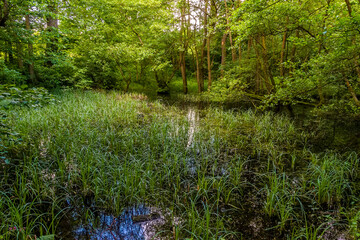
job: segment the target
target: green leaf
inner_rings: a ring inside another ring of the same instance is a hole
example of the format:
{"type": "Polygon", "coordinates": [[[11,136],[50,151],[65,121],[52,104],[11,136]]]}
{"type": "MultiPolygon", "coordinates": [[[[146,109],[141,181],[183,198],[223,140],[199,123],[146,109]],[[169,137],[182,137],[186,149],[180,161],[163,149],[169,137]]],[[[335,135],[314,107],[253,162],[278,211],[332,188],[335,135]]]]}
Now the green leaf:
{"type": "Polygon", "coordinates": [[[52,235],[48,235],[39,237],[38,240],[54,240],[55,239],[55,235],[53,233],[52,235]]]}

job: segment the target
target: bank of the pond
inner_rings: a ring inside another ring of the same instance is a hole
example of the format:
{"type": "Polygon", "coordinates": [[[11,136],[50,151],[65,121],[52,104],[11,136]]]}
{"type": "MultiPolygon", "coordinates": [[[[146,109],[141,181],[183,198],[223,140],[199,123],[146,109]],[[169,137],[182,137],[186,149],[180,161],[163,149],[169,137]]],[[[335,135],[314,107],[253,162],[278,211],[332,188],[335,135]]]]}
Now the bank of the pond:
{"type": "Polygon", "coordinates": [[[1,165],[0,239],[28,239],[46,235],[60,239],[100,239],[103,235],[110,239],[151,239],[259,239],[355,239],[359,234],[359,157],[356,151],[342,151],[319,149],[315,152],[313,140],[323,132],[313,133],[313,125],[304,128],[285,115],[268,112],[259,113],[253,110],[226,111],[218,107],[173,106],[162,101],[149,101],[143,95],[93,92],[75,92],[69,91],[58,94],[60,102],[37,109],[17,109],[8,113],[7,124],[22,137],[22,143],[14,145],[7,141],[10,164],[1,165]],[[152,225],[148,233],[143,227],[152,225]]]}

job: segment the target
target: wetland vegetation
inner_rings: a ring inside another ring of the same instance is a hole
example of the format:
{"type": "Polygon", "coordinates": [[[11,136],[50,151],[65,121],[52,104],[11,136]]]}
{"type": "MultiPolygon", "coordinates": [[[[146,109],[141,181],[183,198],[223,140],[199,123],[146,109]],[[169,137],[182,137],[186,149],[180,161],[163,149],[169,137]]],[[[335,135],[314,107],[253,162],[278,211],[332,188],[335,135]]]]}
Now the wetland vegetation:
{"type": "Polygon", "coordinates": [[[352,0],[62,0],[0,0],[0,240],[107,239],[115,240],[184,239],[212,239],[347,240],[360,239],[360,59],[360,0],[352,0]]]}
{"type": "MultiPolygon", "coordinates": [[[[60,238],[97,236],[95,229],[101,225],[101,217],[108,216],[108,226],[126,211],[140,205],[147,206],[162,216],[163,222],[154,228],[156,238],[196,239],[350,239],[358,234],[359,157],[357,151],[337,151],[328,149],[320,152],[314,151],[312,141],[318,141],[313,130],[298,126],[296,121],[285,115],[268,112],[260,112],[255,109],[239,110],[227,110],[219,106],[198,108],[190,104],[183,106],[168,105],[162,101],[151,101],[139,94],[122,94],[115,92],[99,92],[63,91],[55,96],[56,100],[41,108],[15,108],[9,111],[5,123],[22,138],[9,137],[7,143],[8,164],[2,163],[1,231],[3,239],[31,238],[35,236],[56,234],[60,238]],[[85,235],[78,229],[90,223],[93,229],[85,235]],[[17,230],[9,230],[13,225],[17,230]],[[198,117],[191,115],[192,110],[198,117]]],[[[127,237],[126,233],[114,230],[115,238],[127,237]]]]}

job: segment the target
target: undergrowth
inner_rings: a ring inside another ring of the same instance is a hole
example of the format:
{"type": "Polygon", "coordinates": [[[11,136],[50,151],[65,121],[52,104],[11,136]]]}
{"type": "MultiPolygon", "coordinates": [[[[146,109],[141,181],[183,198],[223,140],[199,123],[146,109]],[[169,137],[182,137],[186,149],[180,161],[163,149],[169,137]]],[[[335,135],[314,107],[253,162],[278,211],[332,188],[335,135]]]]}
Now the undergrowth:
{"type": "MultiPolygon", "coordinates": [[[[96,92],[65,91],[56,96],[59,101],[33,108],[24,107],[6,110],[7,118],[3,118],[4,125],[21,136],[21,141],[15,145],[9,138],[3,138],[3,144],[6,148],[7,162],[1,162],[0,209],[0,239],[33,239],[40,236],[54,236],[58,234],[61,223],[76,206],[84,205],[89,200],[96,209],[118,215],[127,207],[143,203],[170,211],[169,228],[160,231],[162,235],[178,239],[247,239],[252,235],[241,225],[245,223],[250,227],[251,219],[246,219],[249,213],[253,212],[254,217],[261,218],[261,233],[252,233],[254,238],[274,236],[278,239],[316,239],[327,234],[344,233],[350,238],[359,234],[358,225],[359,214],[353,212],[359,201],[352,196],[358,191],[358,174],[359,158],[356,153],[339,154],[335,152],[311,153],[306,139],[310,134],[298,129],[289,117],[268,113],[258,113],[253,110],[239,112],[223,111],[218,108],[209,108],[201,112],[202,117],[195,124],[186,116],[186,112],[174,106],[164,106],[158,101],[148,101],[143,95],[96,92]],[[193,141],[189,143],[189,135],[196,124],[193,141]]],[[[93,208],[87,207],[82,218],[94,219],[93,208]]]]}

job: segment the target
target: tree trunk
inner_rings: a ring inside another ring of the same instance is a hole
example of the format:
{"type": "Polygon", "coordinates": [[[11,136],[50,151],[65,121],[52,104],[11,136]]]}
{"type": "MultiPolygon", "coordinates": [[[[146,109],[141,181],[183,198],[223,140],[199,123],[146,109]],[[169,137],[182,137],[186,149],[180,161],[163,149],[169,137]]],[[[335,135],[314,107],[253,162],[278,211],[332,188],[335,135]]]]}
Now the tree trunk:
{"type": "Polygon", "coordinates": [[[57,37],[51,36],[57,31],[58,27],[58,19],[53,16],[58,14],[58,7],[56,1],[53,1],[52,3],[48,5],[49,16],[47,18],[47,30],[50,34],[50,38],[47,44],[47,48],[46,53],[48,58],[47,63],[48,66],[52,66],[53,64],[50,58],[53,53],[58,51],[58,47],[57,45],[58,41],[57,37]]]}
{"type": "Polygon", "coordinates": [[[185,56],[184,52],[181,52],[180,55],[180,65],[181,71],[183,82],[183,90],[184,94],[187,94],[188,92],[187,82],[186,71],[185,60],[185,56]]]}
{"type": "Polygon", "coordinates": [[[195,47],[195,52],[194,56],[195,54],[196,70],[196,76],[198,87],[198,93],[201,93],[202,91],[201,81],[200,78],[201,78],[200,75],[201,75],[200,70],[199,61],[198,52],[196,46],[195,47]]]}
{"type": "Polygon", "coordinates": [[[230,44],[231,48],[232,60],[234,63],[236,60],[236,53],[234,48],[233,47],[233,42],[232,33],[230,28],[229,13],[227,4],[227,0],[224,0],[225,7],[226,13],[227,28],[229,35],[230,44]]]}
{"type": "MultiPolygon", "coordinates": [[[[290,75],[293,76],[294,68],[295,57],[296,51],[296,46],[294,43],[291,51],[291,59],[292,65],[290,71],[290,75]]],[[[299,31],[297,28],[296,33],[296,38],[299,38],[299,31]]]]}
{"type": "Polygon", "coordinates": [[[247,54],[247,58],[250,59],[250,55],[252,44],[252,38],[251,36],[248,40],[248,45],[247,54]]]}
{"type": "MultiPolygon", "coordinates": [[[[350,18],[351,16],[352,18],[352,10],[351,5],[349,0],[345,0],[345,1],[350,18]]],[[[360,4],[360,1],[359,2],[360,4]]]]}
{"type": "Polygon", "coordinates": [[[6,27],[6,22],[8,19],[9,18],[10,10],[9,4],[7,0],[2,0],[3,2],[3,7],[4,5],[3,9],[0,10],[0,27],[6,27]]]}
{"type": "Polygon", "coordinates": [[[207,38],[207,55],[208,71],[208,90],[211,90],[212,80],[211,62],[210,49],[210,37],[211,39],[210,34],[207,38]]]}
{"type": "MultiPolygon", "coordinates": [[[[284,62],[285,54],[285,50],[287,39],[287,35],[288,29],[286,25],[285,28],[285,29],[283,37],[281,52],[280,67],[280,76],[283,77],[284,75],[284,62]]],[[[289,20],[289,17],[287,17],[287,24],[289,20]]]]}
{"type": "Polygon", "coordinates": [[[205,0],[204,18],[204,22],[203,26],[204,30],[204,36],[203,43],[201,47],[201,53],[200,64],[200,79],[201,91],[204,91],[204,60],[206,52],[205,48],[206,48],[207,43],[207,39],[208,31],[207,26],[208,20],[207,22],[208,14],[207,10],[208,6],[208,0],[205,0]]]}
{"type": "Polygon", "coordinates": [[[264,71],[270,81],[272,85],[272,87],[271,91],[275,91],[276,89],[276,87],[274,79],[272,75],[271,70],[269,64],[267,53],[266,41],[265,36],[262,36],[262,43],[263,53],[264,67],[264,71]]]}
{"type": "MultiPolygon", "coordinates": [[[[28,69],[31,82],[34,84],[36,80],[35,75],[34,69],[33,54],[33,46],[31,40],[31,35],[33,34],[30,34],[30,38],[28,41],[28,58],[30,63],[29,64],[28,69]]],[[[30,18],[28,13],[27,15],[26,13],[25,19],[26,23],[26,27],[27,31],[31,32],[30,18]]]]}
{"type": "Polygon", "coordinates": [[[13,51],[12,42],[10,41],[7,42],[8,47],[7,52],[8,50],[9,62],[12,64],[14,64],[14,58],[13,51]]]}
{"type": "Polygon", "coordinates": [[[18,65],[19,69],[23,69],[24,65],[23,64],[23,47],[21,43],[22,42],[17,42],[16,45],[17,51],[17,55],[18,65]]]}
{"type": "Polygon", "coordinates": [[[180,7],[181,9],[181,22],[180,41],[181,43],[183,48],[180,51],[180,58],[179,62],[182,76],[183,82],[183,90],[184,94],[187,94],[188,92],[187,82],[186,73],[186,68],[185,55],[187,47],[187,42],[186,44],[187,38],[187,34],[185,30],[185,26],[186,22],[185,17],[185,8],[186,2],[187,1],[183,0],[180,7]]]}
{"type": "Polygon", "coordinates": [[[346,85],[350,93],[351,94],[355,104],[356,104],[356,106],[360,107],[360,103],[357,97],[355,92],[347,78],[344,78],[346,85]]]}
{"type": "MultiPolygon", "coordinates": [[[[357,55],[354,60],[356,70],[358,75],[359,80],[360,82],[360,71],[359,62],[359,58],[357,55]]],[[[352,17],[352,8],[349,0],[345,0],[345,2],[347,6],[348,12],[350,17],[352,17]]],[[[356,44],[356,36],[354,36],[352,40],[353,44],[356,44]]],[[[359,0],[359,4],[360,4],[360,0],[359,0]]]]}
{"type": "Polygon", "coordinates": [[[226,47],[227,33],[224,33],[223,37],[222,38],[221,44],[222,50],[221,67],[221,77],[224,77],[224,70],[226,62],[226,47]]]}
{"type": "MultiPolygon", "coordinates": [[[[264,56],[261,56],[261,52],[264,50],[260,51],[259,48],[263,48],[263,46],[259,42],[258,46],[255,45],[254,48],[256,56],[258,66],[256,70],[256,74],[259,79],[259,86],[263,85],[260,78],[260,71],[262,71],[264,75],[264,81],[268,94],[270,94],[273,88],[269,80],[269,77],[267,73],[266,66],[264,58],[264,56]],[[257,47],[259,46],[260,44],[260,47],[257,47]]],[[[256,42],[258,42],[257,39],[256,42]]]]}

